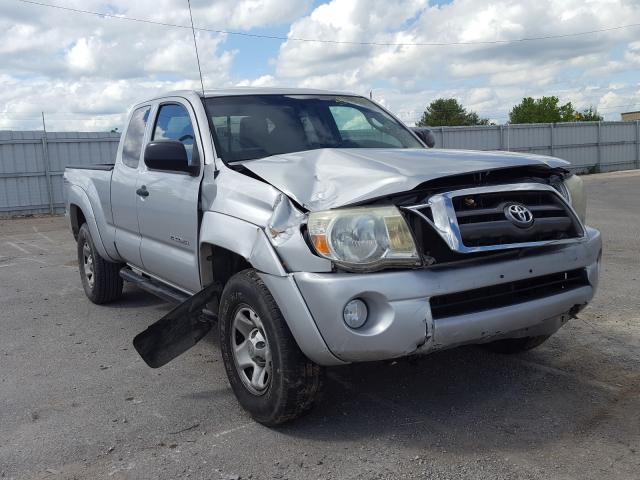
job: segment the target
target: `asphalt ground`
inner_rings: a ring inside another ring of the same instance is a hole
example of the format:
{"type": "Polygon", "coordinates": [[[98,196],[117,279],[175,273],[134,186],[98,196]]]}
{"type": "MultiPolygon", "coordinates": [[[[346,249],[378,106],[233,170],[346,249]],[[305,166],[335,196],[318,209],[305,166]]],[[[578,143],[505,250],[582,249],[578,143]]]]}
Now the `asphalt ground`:
{"type": "Polygon", "coordinates": [[[238,405],[226,380],[215,333],[182,356],[159,370],[148,369],[131,345],[133,337],[169,310],[168,304],[130,286],[122,300],[108,306],[95,306],[84,297],[77,269],[75,244],[63,217],[1,220],[0,228],[0,478],[167,479],[185,478],[210,479],[388,479],[407,478],[446,479],[640,479],[640,171],[585,176],[589,197],[589,223],[602,231],[605,247],[601,286],[592,304],[543,346],[519,356],[502,356],[477,347],[466,347],[417,358],[346,366],[329,370],[321,402],[307,417],[273,430],[253,422],[238,405]]]}

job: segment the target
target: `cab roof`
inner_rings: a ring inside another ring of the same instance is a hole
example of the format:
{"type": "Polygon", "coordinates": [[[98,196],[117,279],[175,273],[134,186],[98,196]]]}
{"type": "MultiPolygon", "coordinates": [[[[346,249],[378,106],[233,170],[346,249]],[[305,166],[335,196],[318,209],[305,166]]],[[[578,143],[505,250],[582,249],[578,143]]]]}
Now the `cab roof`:
{"type": "MultiPolygon", "coordinates": [[[[204,95],[205,98],[228,96],[257,95],[339,95],[360,96],[354,93],[341,91],[334,91],[318,89],[296,88],[248,87],[234,87],[230,88],[205,90],[204,95]]],[[[155,96],[144,101],[150,101],[168,97],[182,97],[186,98],[203,97],[202,91],[198,90],[178,90],[167,92],[163,94],[155,96]]]]}

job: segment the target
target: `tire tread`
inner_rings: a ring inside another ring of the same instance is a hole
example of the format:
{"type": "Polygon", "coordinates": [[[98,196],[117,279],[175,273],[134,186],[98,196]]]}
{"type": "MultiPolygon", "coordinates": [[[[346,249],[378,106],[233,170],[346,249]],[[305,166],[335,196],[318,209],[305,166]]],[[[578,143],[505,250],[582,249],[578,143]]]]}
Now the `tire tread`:
{"type": "MultiPolygon", "coordinates": [[[[227,285],[232,287],[236,281],[243,281],[248,282],[256,289],[274,324],[273,336],[277,339],[280,355],[283,360],[282,382],[283,386],[282,393],[278,398],[278,404],[269,416],[260,415],[250,411],[254,419],[267,426],[276,426],[299,417],[311,409],[322,387],[322,368],[308,359],[299,348],[289,329],[275,300],[257,272],[252,269],[247,269],[236,274],[227,285]]],[[[230,296],[230,289],[225,288],[222,296],[220,316],[221,328],[224,321],[223,317],[228,302],[224,300],[230,296]]],[[[232,358],[224,358],[227,371],[231,382],[231,376],[236,374],[234,365],[227,366],[228,361],[233,362],[232,358]]],[[[221,335],[221,345],[224,341],[224,335],[221,335]]],[[[223,347],[223,357],[227,356],[223,347]]]]}
{"type": "Polygon", "coordinates": [[[88,298],[94,303],[99,304],[104,304],[115,300],[121,297],[123,288],[123,281],[119,274],[122,265],[118,263],[114,263],[106,260],[99,255],[96,249],[87,224],[85,222],[80,228],[78,236],[78,259],[80,272],[84,288],[88,298]],[[87,239],[94,259],[94,287],[91,291],[85,281],[81,264],[81,255],[84,239],[87,239]]]}

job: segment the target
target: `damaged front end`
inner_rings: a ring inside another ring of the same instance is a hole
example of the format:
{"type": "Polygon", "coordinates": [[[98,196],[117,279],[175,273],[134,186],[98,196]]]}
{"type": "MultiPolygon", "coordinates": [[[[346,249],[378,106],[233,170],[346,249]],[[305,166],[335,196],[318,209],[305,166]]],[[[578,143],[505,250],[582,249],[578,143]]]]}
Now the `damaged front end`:
{"type": "MultiPolygon", "coordinates": [[[[520,337],[530,332],[554,333],[580,305],[590,301],[596,286],[601,236],[584,225],[584,197],[580,181],[562,166],[536,163],[443,176],[434,175],[422,182],[402,180],[395,189],[373,188],[367,196],[359,182],[357,195],[349,197],[347,183],[338,187],[335,175],[327,185],[316,177],[312,197],[303,198],[301,189],[278,186],[281,192],[261,181],[264,171],[252,179],[269,191],[269,201],[252,204],[252,231],[264,240],[259,250],[247,244],[242,257],[258,261],[268,249],[278,262],[278,274],[257,267],[286,317],[292,314],[289,303],[296,299],[296,317],[287,320],[295,339],[310,359],[315,354],[304,345],[305,332],[314,330],[319,342],[340,362],[378,360],[501,338],[520,337]],[[355,299],[367,304],[368,318],[361,328],[352,328],[343,321],[345,306],[355,299]],[[511,205],[519,205],[532,215],[524,225],[515,222],[506,214],[511,205]],[[303,315],[310,329],[295,328],[303,315]],[[399,187],[413,183],[407,191],[399,187]]],[[[209,298],[220,293],[212,283],[136,337],[135,347],[151,367],[161,366],[193,346],[212,326],[200,314],[209,298]]],[[[243,222],[228,213],[243,201],[244,190],[229,191],[222,182],[209,210],[222,212],[228,222],[243,222]]],[[[229,231],[223,248],[232,248],[233,236],[229,231]]],[[[235,243],[245,245],[244,239],[235,239],[235,243]]]]}
{"type": "MultiPolygon", "coordinates": [[[[343,361],[367,361],[433,351],[470,343],[483,343],[499,339],[552,334],[592,297],[597,285],[601,241],[599,233],[583,224],[584,213],[579,213],[571,206],[582,193],[575,185],[565,185],[573,178],[565,169],[542,166],[528,166],[469,173],[427,181],[408,191],[367,200],[357,204],[363,213],[391,205],[401,212],[411,232],[420,261],[415,265],[364,268],[354,263],[334,262],[335,272],[331,274],[293,273],[295,280],[331,351],[343,361]],[[369,319],[355,331],[342,321],[342,308],[353,299],[361,299],[368,307],[369,319]],[[528,211],[527,221],[513,223],[507,215],[510,205],[519,205],[518,211],[528,211]]],[[[360,240],[367,241],[366,229],[360,226],[351,233],[339,232],[335,240],[353,244],[360,240]]],[[[334,227],[327,225],[324,230],[331,236],[334,227]]],[[[343,247],[329,245],[334,251],[343,247]]],[[[350,206],[336,211],[354,209],[350,206]]],[[[309,224],[309,236],[314,234],[309,224]]]]}

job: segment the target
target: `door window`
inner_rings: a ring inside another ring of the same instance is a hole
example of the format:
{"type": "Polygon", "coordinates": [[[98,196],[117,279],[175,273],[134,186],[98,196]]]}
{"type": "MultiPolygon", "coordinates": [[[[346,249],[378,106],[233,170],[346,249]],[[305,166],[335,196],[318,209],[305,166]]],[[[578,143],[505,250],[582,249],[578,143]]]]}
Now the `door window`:
{"type": "Polygon", "coordinates": [[[125,135],[122,154],[122,160],[125,165],[131,168],[137,168],[139,161],[142,148],[144,134],[150,110],[149,106],[137,108],[133,113],[125,135]]]}
{"type": "Polygon", "coordinates": [[[195,141],[194,130],[188,112],[185,107],[179,104],[167,104],[161,106],[157,118],[153,134],[152,140],[176,140],[181,142],[185,147],[190,165],[194,152],[194,139],[195,141]]]}

